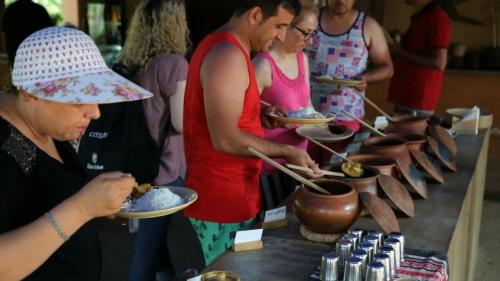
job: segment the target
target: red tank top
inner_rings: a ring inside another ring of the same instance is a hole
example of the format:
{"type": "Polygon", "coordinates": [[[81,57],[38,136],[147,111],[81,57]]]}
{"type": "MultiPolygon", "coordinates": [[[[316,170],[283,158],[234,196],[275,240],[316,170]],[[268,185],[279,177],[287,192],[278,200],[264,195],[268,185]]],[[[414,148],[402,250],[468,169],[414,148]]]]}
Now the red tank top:
{"type": "Polygon", "coordinates": [[[249,55],[234,36],[227,32],[218,32],[208,36],[199,44],[192,57],[190,62],[186,87],[184,107],[184,139],[187,168],[186,186],[194,189],[198,194],[198,200],[184,211],[186,215],[193,218],[208,221],[224,223],[240,222],[255,217],[260,209],[260,193],[259,182],[262,164],[260,160],[253,158],[239,157],[216,151],[212,145],[206,119],[203,92],[200,80],[200,70],[205,55],[214,47],[222,42],[231,43],[241,49],[245,56],[248,69],[249,85],[245,94],[243,110],[238,121],[238,127],[242,130],[260,137],[264,136],[260,118],[260,98],[253,68],[249,55]]]}

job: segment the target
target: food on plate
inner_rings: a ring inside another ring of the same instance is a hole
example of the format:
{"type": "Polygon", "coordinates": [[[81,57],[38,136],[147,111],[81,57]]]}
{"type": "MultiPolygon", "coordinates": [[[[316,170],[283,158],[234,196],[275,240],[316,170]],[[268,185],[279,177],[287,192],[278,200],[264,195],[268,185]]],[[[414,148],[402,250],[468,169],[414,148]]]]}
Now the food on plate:
{"type": "Polygon", "coordinates": [[[288,118],[307,119],[313,119],[330,118],[334,117],[334,113],[329,113],[325,115],[322,114],[318,112],[312,107],[307,107],[305,108],[299,107],[299,109],[295,111],[289,111],[287,112],[287,116],[288,118]]]}
{"type": "Polygon", "coordinates": [[[341,166],[342,171],[349,176],[357,178],[362,176],[363,174],[363,170],[361,166],[362,165],[358,163],[348,162],[343,162],[341,166]]]}
{"type": "Polygon", "coordinates": [[[329,80],[334,81],[334,77],[326,74],[325,75],[317,76],[316,77],[317,80],[329,80]]]}
{"type": "Polygon", "coordinates": [[[312,79],[314,79],[319,82],[334,84],[336,84],[340,86],[348,86],[352,87],[360,84],[360,80],[350,79],[341,78],[335,77],[328,75],[322,75],[320,76],[316,76],[312,79]]]}
{"type": "Polygon", "coordinates": [[[178,195],[174,193],[167,188],[154,188],[148,187],[151,189],[142,196],[138,198],[132,197],[127,200],[123,205],[123,209],[128,212],[136,212],[153,211],[165,209],[177,206],[183,204],[183,199],[178,195]]]}
{"type": "Polygon", "coordinates": [[[132,197],[137,198],[139,198],[151,190],[151,184],[147,183],[139,185],[138,186],[134,186],[133,189],[132,194],[131,192],[132,197]]]}

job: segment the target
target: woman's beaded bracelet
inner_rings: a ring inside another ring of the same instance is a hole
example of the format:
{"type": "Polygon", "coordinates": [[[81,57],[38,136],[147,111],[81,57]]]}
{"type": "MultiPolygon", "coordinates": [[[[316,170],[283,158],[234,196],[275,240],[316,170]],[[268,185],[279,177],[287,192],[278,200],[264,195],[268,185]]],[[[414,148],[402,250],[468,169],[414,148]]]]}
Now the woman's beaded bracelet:
{"type": "Polygon", "coordinates": [[[52,227],[56,232],[65,242],[69,240],[69,236],[65,234],[63,230],[61,229],[59,225],[53,217],[51,213],[50,212],[46,212],[44,215],[52,227]]]}

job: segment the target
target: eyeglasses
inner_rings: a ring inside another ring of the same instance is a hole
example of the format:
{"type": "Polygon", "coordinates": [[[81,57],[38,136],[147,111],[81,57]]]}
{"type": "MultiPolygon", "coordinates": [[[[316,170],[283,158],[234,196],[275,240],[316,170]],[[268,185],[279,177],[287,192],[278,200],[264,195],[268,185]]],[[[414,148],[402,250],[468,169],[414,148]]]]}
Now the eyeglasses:
{"type": "Polygon", "coordinates": [[[317,31],[315,30],[314,30],[310,32],[308,32],[302,29],[297,26],[294,26],[294,28],[300,32],[304,37],[303,40],[306,41],[315,35],[316,35],[317,31]]]}

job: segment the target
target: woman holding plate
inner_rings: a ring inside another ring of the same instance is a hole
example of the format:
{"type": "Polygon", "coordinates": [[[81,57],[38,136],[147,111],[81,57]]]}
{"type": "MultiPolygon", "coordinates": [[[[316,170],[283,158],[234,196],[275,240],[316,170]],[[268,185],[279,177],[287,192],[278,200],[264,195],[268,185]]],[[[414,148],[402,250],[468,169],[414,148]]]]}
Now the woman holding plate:
{"type": "Polygon", "coordinates": [[[113,215],[118,212],[133,186],[137,184],[132,176],[120,172],[106,173],[89,182],[88,175],[68,141],[78,139],[91,120],[99,118],[98,104],[120,102],[143,99],[152,95],[148,92],[113,72],[106,65],[93,41],[84,33],[75,29],[58,27],[49,27],[34,33],[24,40],[17,50],[12,72],[12,82],[17,89],[10,93],[0,93],[0,195],[0,204],[2,212],[0,219],[0,275],[2,280],[99,280],[101,271],[101,251],[98,237],[91,220],[96,217],[113,215]]]}
{"type": "MultiPolygon", "coordinates": [[[[268,52],[258,54],[253,60],[258,87],[263,101],[278,107],[282,108],[285,112],[308,113],[307,110],[312,108],[310,97],[309,75],[308,58],[302,51],[306,46],[310,42],[317,24],[317,8],[313,2],[309,0],[301,0],[301,9],[300,14],[296,16],[287,30],[285,41],[276,41],[268,52]]],[[[291,145],[307,150],[308,141],[295,133],[295,127],[289,128],[280,127],[271,129],[264,128],[265,138],[276,142],[291,145]]],[[[265,163],[264,162],[263,174],[268,175],[277,171],[276,169],[265,163]]],[[[281,162],[285,162],[284,158],[281,162]]]]}

